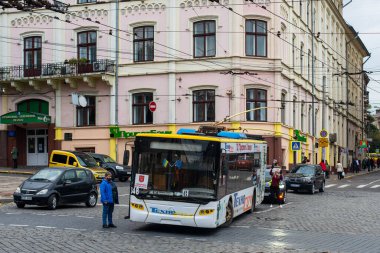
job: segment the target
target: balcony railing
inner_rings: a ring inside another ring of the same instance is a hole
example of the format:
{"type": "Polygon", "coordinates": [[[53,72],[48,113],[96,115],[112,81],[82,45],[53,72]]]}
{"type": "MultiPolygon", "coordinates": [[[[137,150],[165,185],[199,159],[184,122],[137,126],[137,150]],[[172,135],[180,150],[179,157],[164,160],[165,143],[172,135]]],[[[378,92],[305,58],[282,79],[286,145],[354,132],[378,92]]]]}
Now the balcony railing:
{"type": "Polygon", "coordinates": [[[20,66],[0,67],[0,81],[16,80],[33,77],[38,78],[44,78],[52,76],[72,76],[91,73],[105,72],[109,72],[113,73],[114,71],[115,64],[113,60],[98,60],[92,63],[51,63],[34,66],[31,67],[22,65],[20,66]]]}

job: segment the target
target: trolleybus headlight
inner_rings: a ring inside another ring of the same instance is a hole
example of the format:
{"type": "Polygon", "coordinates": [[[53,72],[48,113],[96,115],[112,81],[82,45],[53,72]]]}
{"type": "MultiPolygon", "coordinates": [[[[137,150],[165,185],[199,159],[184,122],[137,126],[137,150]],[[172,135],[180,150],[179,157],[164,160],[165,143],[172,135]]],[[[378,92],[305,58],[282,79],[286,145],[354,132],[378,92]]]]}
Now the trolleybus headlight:
{"type": "Polygon", "coordinates": [[[131,202],[131,207],[135,209],[142,210],[144,210],[144,206],[142,204],[132,203],[131,202]]]}
{"type": "Polygon", "coordinates": [[[202,209],[204,210],[200,210],[199,215],[209,215],[213,214],[215,210],[213,209],[202,209]]]}

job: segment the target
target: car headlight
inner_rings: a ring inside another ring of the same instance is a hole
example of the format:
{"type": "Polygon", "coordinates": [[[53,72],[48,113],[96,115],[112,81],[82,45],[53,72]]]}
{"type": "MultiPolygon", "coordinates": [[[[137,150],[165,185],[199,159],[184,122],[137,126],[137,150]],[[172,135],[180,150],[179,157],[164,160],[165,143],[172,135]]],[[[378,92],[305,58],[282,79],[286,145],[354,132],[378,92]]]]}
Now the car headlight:
{"type": "Polygon", "coordinates": [[[120,166],[116,166],[116,169],[119,170],[124,170],[124,167],[120,166]]]}
{"type": "Polygon", "coordinates": [[[285,185],[284,184],[280,184],[279,187],[279,189],[284,189],[285,187],[285,185]]]}
{"type": "Polygon", "coordinates": [[[21,193],[21,191],[20,187],[17,187],[15,191],[15,193],[21,193]]]}
{"type": "Polygon", "coordinates": [[[48,189],[44,189],[40,191],[35,195],[42,195],[47,193],[48,191],[48,189]]]}
{"type": "Polygon", "coordinates": [[[304,180],[303,181],[307,183],[311,183],[312,182],[311,178],[307,177],[302,179],[304,180]]]}

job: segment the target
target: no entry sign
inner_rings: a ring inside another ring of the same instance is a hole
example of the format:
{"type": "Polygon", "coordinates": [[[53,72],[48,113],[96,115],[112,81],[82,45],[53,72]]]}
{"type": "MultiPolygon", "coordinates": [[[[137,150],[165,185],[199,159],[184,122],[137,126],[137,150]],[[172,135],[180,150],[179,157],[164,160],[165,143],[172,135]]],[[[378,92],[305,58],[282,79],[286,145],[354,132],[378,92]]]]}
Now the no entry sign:
{"type": "Polygon", "coordinates": [[[156,110],[157,106],[155,102],[153,101],[152,100],[149,104],[149,109],[152,113],[153,112],[156,110]]]}

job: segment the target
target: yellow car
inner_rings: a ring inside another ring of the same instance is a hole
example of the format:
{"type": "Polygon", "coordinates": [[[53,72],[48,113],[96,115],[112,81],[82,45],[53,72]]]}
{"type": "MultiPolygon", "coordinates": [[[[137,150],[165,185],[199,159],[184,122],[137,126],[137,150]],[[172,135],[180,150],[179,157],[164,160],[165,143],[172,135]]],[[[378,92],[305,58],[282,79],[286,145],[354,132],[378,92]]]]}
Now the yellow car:
{"type": "Polygon", "coordinates": [[[49,167],[69,167],[86,168],[92,171],[97,181],[101,181],[107,171],[99,166],[95,159],[87,154],[82,152],[76,151],[53,150],[50,156],[49,163],[49,167]]]}

